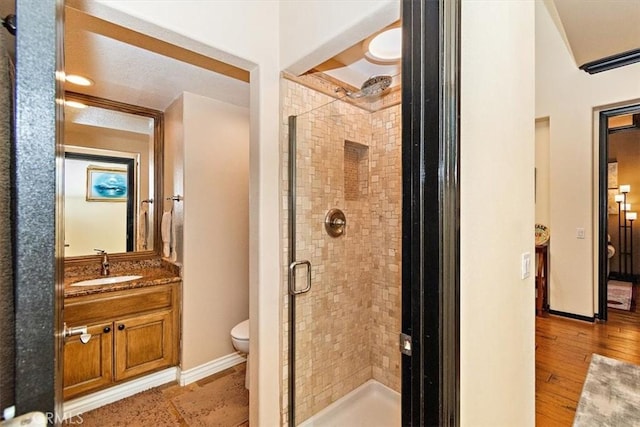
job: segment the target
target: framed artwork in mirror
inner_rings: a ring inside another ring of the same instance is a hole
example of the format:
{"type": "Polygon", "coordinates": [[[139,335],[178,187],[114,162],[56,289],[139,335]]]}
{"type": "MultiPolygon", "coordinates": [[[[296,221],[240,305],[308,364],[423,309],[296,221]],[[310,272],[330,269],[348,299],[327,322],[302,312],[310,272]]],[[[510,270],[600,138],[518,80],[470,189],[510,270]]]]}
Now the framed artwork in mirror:
{"type": "Polygon", "coordinates": [[[127,200],[129,191],[128,186],[128,173],[127,169],[109,168],[91,165],[87,167],[87,177],[86,200],[96,202],[126,202],[127,200]]]}

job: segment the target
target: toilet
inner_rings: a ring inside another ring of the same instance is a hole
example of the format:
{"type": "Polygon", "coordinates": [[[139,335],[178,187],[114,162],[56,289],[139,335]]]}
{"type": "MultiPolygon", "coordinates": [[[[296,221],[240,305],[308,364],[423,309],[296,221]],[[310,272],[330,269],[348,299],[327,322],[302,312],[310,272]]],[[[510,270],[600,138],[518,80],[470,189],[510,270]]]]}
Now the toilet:
{"type": "Polygon", "coordinates": [[[245,383],[245,387],[249,390],[249,359],[248,355],[249,351],[249,319],[241,322],[232,328],[231,333],[231,337],[234,348],[238,351],[246,354],[247,356],[246,372],[245,383]]]}

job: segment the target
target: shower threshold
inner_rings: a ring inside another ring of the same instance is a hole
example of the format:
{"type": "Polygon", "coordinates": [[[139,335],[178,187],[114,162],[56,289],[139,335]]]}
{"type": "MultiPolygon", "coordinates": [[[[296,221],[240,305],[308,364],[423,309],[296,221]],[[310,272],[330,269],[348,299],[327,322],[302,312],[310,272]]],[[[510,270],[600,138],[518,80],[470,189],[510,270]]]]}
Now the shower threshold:
{"type": "Polygon", "coordinates": [[[335,427],[339,426],[360,427],[401,427],[401,398],[400,394],[374,380],[370,380],[300,424],[299,427],[335,427]]]}

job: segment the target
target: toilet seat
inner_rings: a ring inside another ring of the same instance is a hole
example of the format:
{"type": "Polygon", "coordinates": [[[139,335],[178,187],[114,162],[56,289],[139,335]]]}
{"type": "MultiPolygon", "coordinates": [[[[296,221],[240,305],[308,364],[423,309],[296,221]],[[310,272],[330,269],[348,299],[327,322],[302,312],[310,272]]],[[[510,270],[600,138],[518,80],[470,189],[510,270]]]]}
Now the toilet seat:
{"type": "Polygon", "coordinates": [[[231,336],[237,340],[248,341],[249,339],[249,319],[241,322],[234,327],[231,331],[231,336]]]}

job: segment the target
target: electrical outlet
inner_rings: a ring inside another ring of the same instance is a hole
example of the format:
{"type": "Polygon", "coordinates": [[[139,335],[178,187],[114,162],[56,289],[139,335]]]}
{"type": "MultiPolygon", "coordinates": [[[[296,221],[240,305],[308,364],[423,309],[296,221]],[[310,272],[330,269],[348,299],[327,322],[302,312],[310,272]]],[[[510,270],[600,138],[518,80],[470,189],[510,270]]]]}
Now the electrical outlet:
{"type": "Polygon", "coordinates": [[[521,279],[525,279],[529,277],[530,276],[531,266],[531,254],[530,252],[526,252],[521,254],[521,279]]]}
{"type": "Polygon", "coordinates": [[[579,239],[585,239],[585,229],[583,228],[577,228],[576,231],[576,237],[579,239]]]}

